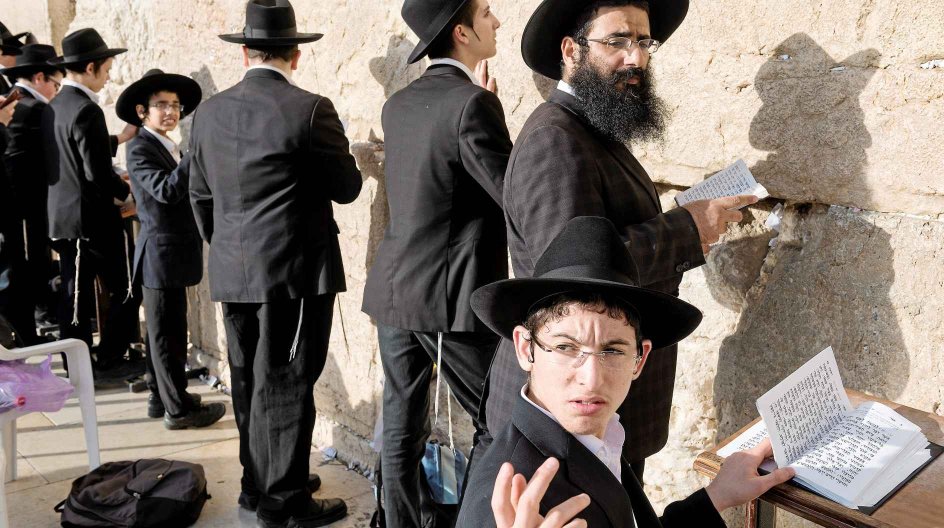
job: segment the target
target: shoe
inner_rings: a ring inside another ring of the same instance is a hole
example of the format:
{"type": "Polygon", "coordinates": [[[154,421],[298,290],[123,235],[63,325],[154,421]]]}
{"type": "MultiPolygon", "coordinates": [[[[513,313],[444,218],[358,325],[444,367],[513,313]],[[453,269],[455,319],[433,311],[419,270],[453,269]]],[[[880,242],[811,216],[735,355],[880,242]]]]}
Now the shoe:
{"type": "MultiPolygon", "coordinates": [[[[249,493],[245,491],[241,491],[238,500],[239,506],[247,510],[255,512],[257,510],[259,501],[259,493],[249,493]]],[[[319,474],[311,473],[306,487],[310,493],[315,493],[321,486],[321,480],[319,474]]]]}
{"type": "Polygon", "coordinates": [[[221,403],[209,403],[207,404],[202,404],[198,407],[191,410],[185,415],[178,417],[173,417],[166,413],[164,416],[164,425],[167,430],[175,430],[206,427],[220,420],[225,414],[225,405],[221,403]]]}
{"type": "MultiPolygon", "coordinates": [[[[159,395],[152,392],[149,394],[148,403],[147,416],[150,418],[162,418],[165,414],[165,407],[159,395]]],[[[185,393],[191,400],[191,407],[197,407],[201,404],[202,398],[199,394],[185,393]]]]}
{"type": "Polygon", "coordinates": [[[102,361],[96,362],[93,368],[93,373],[96,384],[120,382],[140,376],[144,374],[146,369],[146,365],[144,361],[132,361],[122,358],[105,362],[102,361]]]}
{"type": "Polygon", "coordinates": [[[343,500],[335,498],[329,499],[311,499],[302,509],[291,514],[287,518],[279,519],[267,519],[265,514],[261,515],[257,511],[257,528],[312,528],[324,526],[343,519],[347,514],[347,506],[343,500]]]}

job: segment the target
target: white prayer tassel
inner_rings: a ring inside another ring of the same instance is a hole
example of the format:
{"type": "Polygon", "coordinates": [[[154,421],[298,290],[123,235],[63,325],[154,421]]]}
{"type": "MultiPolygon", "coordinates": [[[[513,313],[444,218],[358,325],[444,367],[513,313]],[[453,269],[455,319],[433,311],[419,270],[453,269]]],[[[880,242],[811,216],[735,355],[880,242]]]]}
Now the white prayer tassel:
{"type": "Polygon", "coordinates": [[[440,386],[442,377],[442,372],[441,368],[442,362],[442,332],[438,332],[437,357],[437,373],[436,371],[437,378],[435,394],[434,409],[435,419],[433,424],[438,424],[439,414],[438,410],[439,408],[440,386]]]}
{"type": "Polygon", "coordinates": [[[80,245],[81,239],[77,239],[76,244],[77,253],[75,260],[74,296],[73,303],[73,318],[71,323],[74,327],[79,325],[78,313],[79,311],[80,277],[81,246],[80,245]]]}
{"type": "Polygon", "coordinates": [[[296,354],[302,326],[303,322],[304,298],[302,298],[300,304],[299,317],[295,336],[291,347],[290,352],[289,362],[293,361],[296,354]]]}
{"type": "Polygon", "coordinates": [[[125,298],[122,304],[126,303],[132,296],[132,289],[131,266],[129,252],[128,247],[130,242],[129,240],[127,231],[123,231],[124,241],[125,259],[127,274],[127,293],[125,298]]]}

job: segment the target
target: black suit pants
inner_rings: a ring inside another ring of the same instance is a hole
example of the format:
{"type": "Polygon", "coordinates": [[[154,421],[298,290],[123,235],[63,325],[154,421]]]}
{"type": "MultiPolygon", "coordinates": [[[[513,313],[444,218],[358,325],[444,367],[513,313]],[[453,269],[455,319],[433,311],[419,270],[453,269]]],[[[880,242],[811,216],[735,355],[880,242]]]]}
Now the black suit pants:
{"type": "Polygon", "coordinates": [[[60,254],[62,284],[60,304],[58,314],[61,338],[78,338],[92,346],[92,332],[91,321],[96,309],[95,278],[99,278],[107,296],[107,307],[102,315],[100,345],[95,349],[97,362],[102,365],[115,361],[124,355],[130,343],[138,337],[138,311],[141,301],[140,288],[130,288],[129,272],[131,264],[129,256],[134,253],[120,226],[113,230],[83,240],[61,239],[53,242],[53,247],[60,254]],[[76,286],[79,290],[76,314],[76,286]],[[74,316],[77,324],[73,324],[74,316]]]}
{"type": "MultiPolygon", "coordinates": [[[[388,528],[451,526],[456,512],[439,509],[432,503],[420,465],[431,430],[429,418],[430,401],[429,392],[433,366],[437,362],[438,334],[434,332],[416,332],[378,324],[378,338],[385,377],[383,397],[383,443],[381,457],[385,515],[388,528]]],[[[480,412],[487,371],[499,339],[494,333],[444,332],[442,336],[442,376],[461,406],[472,418],[477,431],[475,448],[489,441],[481,436],[488,433],[480,412]]],[[[439,412],[445,420],[445,409],[439,412]]]]}
{"type": "Polygon", "coordinates": [[[179,416],[187,413],[190,407],[185,393],[188,383],[185,370],[187,357],[187,303],[185,287],[161,289],[142,287],[143,301],[146,315],[147,337],[147,365],[150,376],[149,389],[160,397],[166,411],[172,416],[179,416]]]}
{"type": "Polygon", "coordinates": [[[311,498],[307,487],[312,436],[316,413],[313,394],[313,388],[325,365],[331,328],[335,293],[267,303],[222,303],[231,373],[233,407],[240,436],[240,461],[243,467],[242,488],[244,492],[260,496],[259,512],[262,517],[268,512],[275,517],[288,512],[311,498]]]}

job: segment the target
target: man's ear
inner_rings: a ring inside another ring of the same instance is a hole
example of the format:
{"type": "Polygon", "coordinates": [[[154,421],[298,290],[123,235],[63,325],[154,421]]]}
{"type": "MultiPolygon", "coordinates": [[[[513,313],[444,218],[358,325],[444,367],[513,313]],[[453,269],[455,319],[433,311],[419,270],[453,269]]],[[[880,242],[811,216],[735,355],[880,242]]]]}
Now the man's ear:
{"type": "Polygon", "coordinates": [[[520,325],[514,329],[513,334],[514,345],[517,359],[521,369],[527,372],[531,372],[533,365],[533,357],[531,343],[531,336],[529,331],[524,327],[520,325]]]}
{"type": "Polygon", "coordinates": [[[142,120],[142,122],[146,119],[147,115],[147,110],[144,105],[137,104],[135,108],[135,112],[142,120]]]}
{"type": "Polygon", "coordinates": [[[250,66],[249,59],[249,49],[247,46],[243,45],[241,48],[243,59],[243,64],[246,69],[250,66]]]}
{"type": "Polygon", "coordinates": [[[575,40],[572,37],[568,36],[562,39],[561,45],[562,59],[565,67],[565,71],[569,73],[573,71],[580,53],[579,46],[575,40]]]}
{"type": "Polygon", "coordinates": [[[291,70],[294,71],[298,69],[298,65],[300,61],[300,58],[302,53],[300,49],[296,49],[294,53],[291,63],[291,70]]]}
{"type": "Polygon", "coordinates": [[[641,354],[638,358],[632,379],[635,380],[641,375],[643,368],[652,349],[652,342],[648,339],[644,339],[641,344],[641,354]]]}

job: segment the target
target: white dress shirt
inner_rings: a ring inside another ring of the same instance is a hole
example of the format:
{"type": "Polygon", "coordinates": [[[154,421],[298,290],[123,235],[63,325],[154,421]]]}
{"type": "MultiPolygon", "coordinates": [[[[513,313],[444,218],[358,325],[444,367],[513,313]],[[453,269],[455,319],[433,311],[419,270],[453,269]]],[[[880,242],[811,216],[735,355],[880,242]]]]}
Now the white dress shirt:
{"type": "Polygon", "coordinates": [[[77,88],[85,93],[93,102],[97,104],[99,103],[99,99],[98,95],[82,83],[67,78],[62,80],[61,85],[66,86],[71,86],[77,88]]]}
{"type": "Polygon", "coordinates": [[[458,68],[464,72],[475,85],[480,85],[473,72],[463,63],[451,58],[439,58],[430,60],[430,66],[433,66],[443,64],[450,65],[458,68]]]}
{"type": "Polygon", "coordinates": [[[13,85],[16,87],[21,88],[25,90],[30,93],[33,97],[42,102],[48,104],[49,100],[44,96],[33,88],[18,81],[13,85]]]}
{"type": "Polygon", "coordinates": [[[564,92],[576,97],[573,87],[566,82],[561,79],[557,85],[557,89],[564,92]]]}
{"type": "Polygon", "coordinates": [[[148,126],[143,126],[144,130],[155,136],[164,147],[179,164],[181,158],[178,146],[173,140],[148,126]]]}

